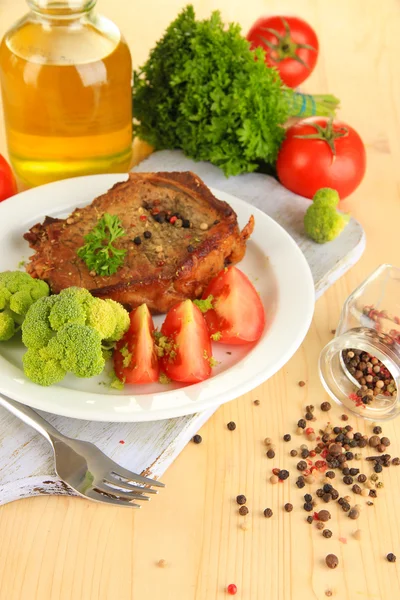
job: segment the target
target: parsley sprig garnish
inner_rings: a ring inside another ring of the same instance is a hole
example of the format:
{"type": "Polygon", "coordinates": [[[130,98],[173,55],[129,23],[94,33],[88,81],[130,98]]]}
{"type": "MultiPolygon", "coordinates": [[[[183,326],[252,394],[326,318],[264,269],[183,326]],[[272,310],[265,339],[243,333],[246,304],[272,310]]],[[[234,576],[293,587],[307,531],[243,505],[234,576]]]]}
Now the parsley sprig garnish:
{"type": "Polygon", "coordinates": [[[105,213],[94,228],[84,237],[85,245],[78,249],[77,254],[85,263],[90,271],[94,271],[98,275],[104,276],[114,274],[123,263],[126,253],[126,249],[119,249],[114,246],[113,242],[125,234],[121,221],[118,216],[105,213]]]}

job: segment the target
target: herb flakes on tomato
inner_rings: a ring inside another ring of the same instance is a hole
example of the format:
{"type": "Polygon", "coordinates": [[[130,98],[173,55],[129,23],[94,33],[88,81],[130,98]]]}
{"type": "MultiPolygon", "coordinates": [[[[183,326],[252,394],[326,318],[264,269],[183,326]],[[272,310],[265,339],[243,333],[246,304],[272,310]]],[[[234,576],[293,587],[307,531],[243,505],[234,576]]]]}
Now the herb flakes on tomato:
{"type": "Polygon", "coordinates": [[[207,323],[211,338],[217,342],[236,345],[254,342],[260,338],[265,326],[265,312],[258,293],[246,275],[234,266],[225,269],[211,280],[203,294],[202,300],[194,301],[204,312],[204,317],[207,323]]]}
{"type": "Polygon", "coordinates": [[[214,364],[209,334],[205,320],[199,308],[190,300],[185,300],[170,309],[161,328],[161,334],[158,338],[157,342],[162,370],[172,380],[184,383],[194,383],[202,381],[211,376],[211,369],[214,364]]]}
{"type": "Polygon", "coordinates": [[[155,382],[159,380],[159,366],[153,334],[154,330],[154,326],[152,318],[146,304],[143,304],[130,313],[130,327],[128,331],[124,336],[117,344],[114,353],[114,367],[116,375],[121,382],[132,384],[139,384],[155,382]]]}
{"type": "Polygon", "coordinates": [[[316,33],[308,23],[298,17],[284,16],[260,17],[251,28],[246,36],[251,45],[251,49],[263,48],[265,52],[265,62],[270,67],[276,67],[284,84],[294,89],[303,82],[311,73],[314,69],[317,61],[319,48],[318,39],[316,33]]]}
{"type": "Polygon", "coordinates": [[[288,189],[297,194],[311,199],[320,188],[331,188],[337,191],[342,200],[352,193],[362,181],[366,168],[366,154],[364,144],[356,131],[344,122],[323,117],[312,117],[303,120],[292,126],[287,130],[285,139],[279,151],[276,167],[279,181],[288,189]]]}

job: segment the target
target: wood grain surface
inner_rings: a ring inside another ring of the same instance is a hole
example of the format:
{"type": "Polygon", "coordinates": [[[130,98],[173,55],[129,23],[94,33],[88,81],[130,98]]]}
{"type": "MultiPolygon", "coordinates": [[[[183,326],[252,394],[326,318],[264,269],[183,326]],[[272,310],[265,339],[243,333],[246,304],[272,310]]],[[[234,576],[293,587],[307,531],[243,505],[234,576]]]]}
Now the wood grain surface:
{"type": "MultiPolygon", "coordinates": [[[[259,389],[221,408],[202,430],[203,444],[188,446],[165,475],[166,489],[140,513],[67,498],[35,498],[6,505],[0,509],[0,600],[210,600],[226,598],[226,586],[233,581],[238,587],[238,600],[324,600],[327,596],[344,600],[386,600],[400,598],[400,530],[399,517],[400,470],[393,467],[383,473],[384,486],[373,506],[364,508],[357,525],[332,506],[332,537],[329,541],[305,521],[300,492],[294,485],[294,466],[287,450],[302,443],[294,434],[292,444],[284,444],[278,439],[286,432],[294,433],[294,425],[307,402],[318,406],[325,397],[316,371],[318,354],[336,326],[341,306],[351,290],[382,261],[400,265],[396,228],[400,220],[399,183],[400,145],[400,74],[397,61],[400,51],[400,4],[395,0],[337,0],[331,3],[324,0],[201,0],[193,2],[202,17],[219,7],[227,20],[237,20],[245,29],[264,12],[297,13],[311,23],[319,33],[321,52],[318,66],[305,87],[306,91],[335,93],[342,101],[341,117],[356,127],[367,145],[368,169],[364,183],[344,205],[365,227],[368,247],[361,261],[317,302],[315,317],[306,340],[289,364],[259,389]],[[292,470],[292,477],[280,486],[268,483],[271,466],[261,441],[267,436],[274,438],[278,449],[274,465],[292,470]],[[250,512],[243,530],[234,499],[239,492],[247,495],[250,512]],[[340,566],[332,572],[322,562],[328,552],[334,552],[340,559],[340,566]],[[390,565],[384,558],[389,551],[399,555],[399,563],[390,565]],[[272,519],[264,519],[262,512],[268,505],[274,512],[272,519]],[[289,515],[282,510],[285,502],[293,502],[294,510],[289,515]],[[238,429],[229,432],[225,424],[234,419],[238,429]],[[361,542],[351,536],[358,525],[361,531],[361,542]],[[164,569],[156,565],[161,558],[167,562],[164,569]],[[300,379],[307,381],[304,388],[296,385],[300,379]]],[[[139,64],[177,11],[186,3],[182,0],[102,0],[98,7],[122,28],[131,47],[134,63],[139,64]]],[[[5,31],[25,9],[24,0],[2,0],[0,7],[0,30],[5,31]]],[[[400,452],[400,420],[385,425],[384,431],[392,441],[392,456],[400,452]]],[[[355,426],[363,432],[372,428],[361,421],[355,426]]],[[[0,151],[5,151],[4,132],[1,128],[0,151]]],[[[342,411],[335,409],[330,416],[335,422],[342,411]]]]}

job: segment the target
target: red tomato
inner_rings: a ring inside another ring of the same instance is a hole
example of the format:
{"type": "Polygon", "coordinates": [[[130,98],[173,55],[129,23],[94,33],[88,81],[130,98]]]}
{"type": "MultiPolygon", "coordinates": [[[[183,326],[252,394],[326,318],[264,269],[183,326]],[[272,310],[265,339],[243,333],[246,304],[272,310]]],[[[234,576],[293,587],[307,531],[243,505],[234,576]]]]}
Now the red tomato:
{"type": "Polygon", "coordinates": [[[294,88],[301,84],[312,72],[317,62],[319,46],[315,31],[303,20],[297,17],[283,16],[259,17],[246,36],[253,50],[257,47],[261,47],[266,51],[265,60],[268,66],[277,68],[283,83],[289,87],[294,88]]]}
{"type": "Polygon", "coordinates": [[[155,382],[159,380],[159,365],[153,336],[154,326],[152,318],[146,304],[143,304],[130,313],[130,328],[123,338],[118,342],[114,354],[114,367],[116,375],[120,380],[130,384],[139,384],[155,382]]]}
{"type": "Polygon", "coordinates": [[[3,156],[0,154],[0,202],[12,196],[17,193],[17,184],[10,166],[3,156]]]}
{"type": "Polygon", "coordinates": [[[311,117],[298,122],[287,130],[285,139],[280,149],[276,166],[279,180],[287,189],[311,199],[318,189],[328,187],[336,189],[341,199],[345,198],[355,190],[361,182],[364,176],[366,168],[366,155],[363,143],[357,132],[345,123],[337,120],[332,121],[325,117],[311,117]]]}
{"type": "Polygon", "coordinates": [[[170,309],[161,328],[161,333],[168,338],[168,350],[161,360],[162,367],[168,377],[176,381],[188,383],[200,382],[208,378],[211,373],[211,366],[212,352],[208,329],[201,311],[189,300],[185,300],[170,309]]]}
{"type": "Polygon", "coordinates": [[[213,297],[212,304],[213,308],[207,311],[204,316],[213,339],[222,343],[238,345],[258,341],[265,327],[265,317],[264,308],[257,292],[245,274],[235,267],[229,267],[211,280],[203,295],[203,299],[207,299],[209,295],[213,297]]]}

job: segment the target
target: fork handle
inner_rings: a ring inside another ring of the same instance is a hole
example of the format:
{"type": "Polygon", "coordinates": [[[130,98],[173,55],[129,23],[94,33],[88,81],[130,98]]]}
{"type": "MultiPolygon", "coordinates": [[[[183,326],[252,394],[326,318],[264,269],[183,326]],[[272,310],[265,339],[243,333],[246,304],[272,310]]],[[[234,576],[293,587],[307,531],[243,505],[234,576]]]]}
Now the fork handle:
{"type": "Polygon", "coordinates": [[[4,407],[8,411],[41,434],[51,443],[51,438],[64,439],[64,436],[38,413],[29,407],[4,396],[0,394],[0,406],[4,407]]]}

